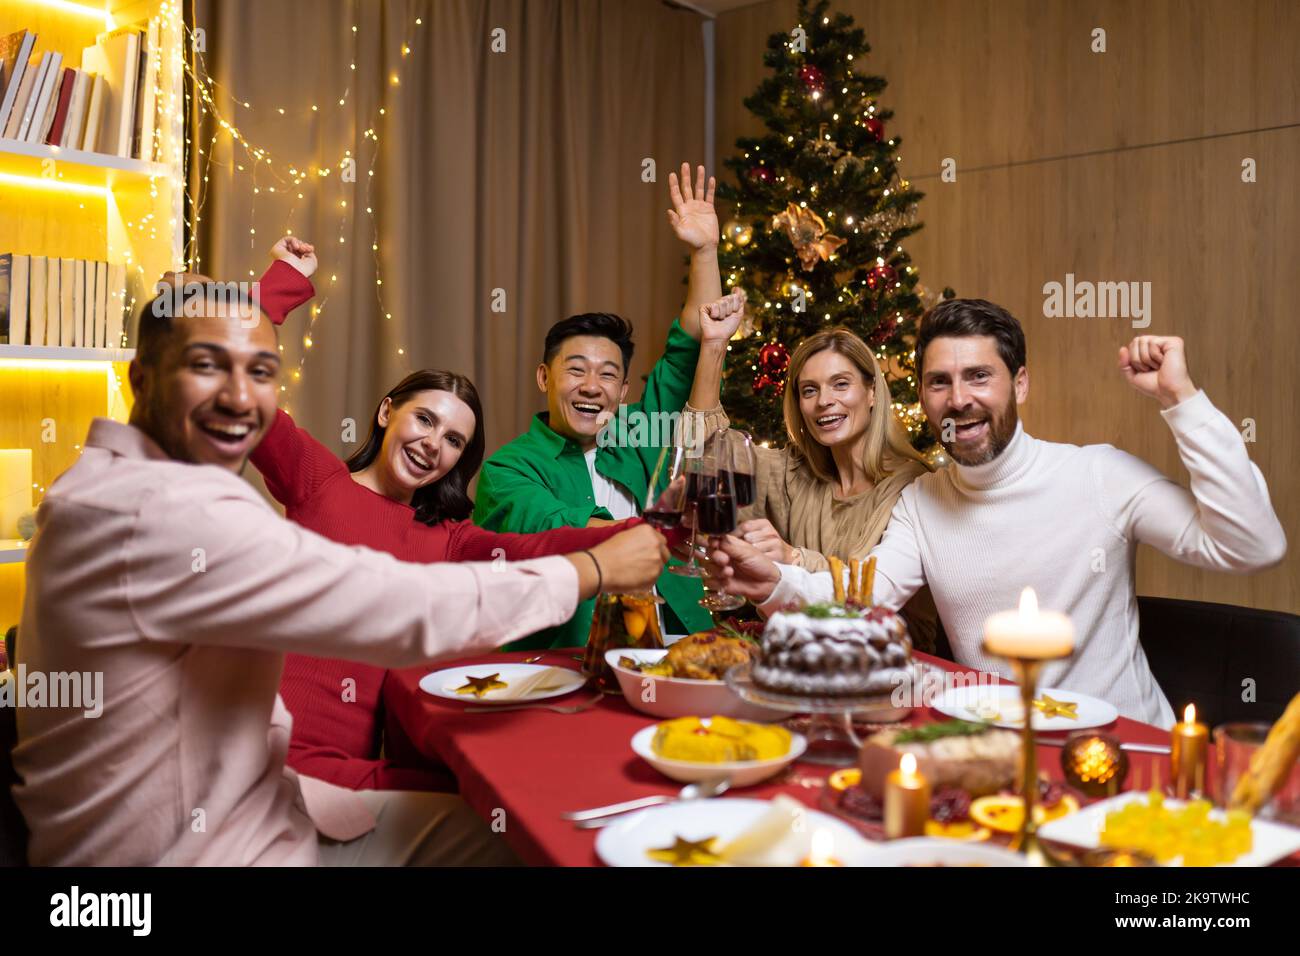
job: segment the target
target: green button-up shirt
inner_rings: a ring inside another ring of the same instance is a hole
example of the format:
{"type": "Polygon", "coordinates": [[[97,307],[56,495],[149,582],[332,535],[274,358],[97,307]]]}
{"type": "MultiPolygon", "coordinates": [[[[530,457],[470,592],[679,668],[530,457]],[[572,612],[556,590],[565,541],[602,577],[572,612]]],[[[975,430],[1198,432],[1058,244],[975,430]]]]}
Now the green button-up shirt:
{"type": "MultiPolygon", "coordinates": [[[[593,487],[581,446],[550,429],[545,412],[534,416],[528,431],[502,447],[484,463],[477,486],[474,523],[493,531],[531,533],[565,526],[584,527],[591,517],[611,519],[611,513],[595,504],[593,487]]],[[[664,353],[649,374],[642,402],[623,406],[596,447],[595,471],[627,488],[640,507],[646,497],[649,481],[663,443],[672,441],[672,431],[650,425],[665,422],[667,413],[680,412],[689,397],[700,347],[674,320],[664,353]]],[[[689,633],[713,626],[710,613],[696,604],[703,593],[699,580],[664,572],[656,584],[665,601],[665,624],[670,632],[689,633]]],[[[595,601],[581,602],[573,618],[563,625],[532,635],[510,646],[515,649],[585,645],[595,601]]]]}

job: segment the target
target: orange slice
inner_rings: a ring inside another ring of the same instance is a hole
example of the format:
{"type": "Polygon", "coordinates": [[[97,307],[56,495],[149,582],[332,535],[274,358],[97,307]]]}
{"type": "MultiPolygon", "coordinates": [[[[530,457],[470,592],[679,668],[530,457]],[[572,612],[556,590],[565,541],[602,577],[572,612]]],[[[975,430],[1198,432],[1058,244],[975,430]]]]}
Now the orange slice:
{"type": "Polygon", "coordinates": [[[945,823],[934,820],[928,820],[925,825],[925,832],[927,836],[970,842],[979,842],[987,840],[991,835],[991,830],[984,826],[978,826],[970,820],[964,820],[945,823]]]}
{"type": "Polygon", "coordinates": [[[828,784],[833,790],[842,792],[861,783],[861,770],[857,768],[843,768],[832,773],[828,779],[828,784]]]}
{"type": "MultiPolygon", "coordinates": [[[[1002,833],[1017,833],[1023,822],[1023,802],[1019,796],[998,794],[979,798],[972,803],[969,817],[981,825],[1002,833]]],[[[1034,808],[1035,822],[1039,825],[1078,811],[1079,805],[1074,796],[1066,795],[1049,809],[1037,803],[1034,808]]]]}

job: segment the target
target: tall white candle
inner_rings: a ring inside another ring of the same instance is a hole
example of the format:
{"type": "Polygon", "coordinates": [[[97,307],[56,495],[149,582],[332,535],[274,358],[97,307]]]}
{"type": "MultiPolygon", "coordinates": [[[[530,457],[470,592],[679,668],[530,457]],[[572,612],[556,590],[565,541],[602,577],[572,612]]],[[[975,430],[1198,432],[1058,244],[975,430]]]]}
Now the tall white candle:
{"type": "Polygon", "coordinates": [[[0,539],[19,538],[17,526],[19,517],[32,509],[32,451],[28,449],[0,449],[0,539]]]}
{"type": "Polygon", "coordinates": [[[1019,610],[994,613],[986,619],[984,630],[984,650],[993,655],[1010,658],[1046,660],[1070,656],[1074,646],[1074,631],[1070,618],[1058,612],[1039,610],[1036,595],[1032,588],[1027,587],[1022,591],[1019,610]]]}

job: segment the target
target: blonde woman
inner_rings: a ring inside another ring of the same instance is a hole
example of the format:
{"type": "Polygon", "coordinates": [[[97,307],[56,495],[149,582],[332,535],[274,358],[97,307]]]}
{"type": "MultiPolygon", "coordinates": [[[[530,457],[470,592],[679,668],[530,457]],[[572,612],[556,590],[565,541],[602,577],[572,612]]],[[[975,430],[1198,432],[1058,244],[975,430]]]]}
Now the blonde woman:
{"type": "MultiPolygon", "coordinates": [[[[826,557],[864,557],[881,538],[902,488],[931,468],[912,447],[902,426],[891,412],[889,386],[867,344],[846,328],[831,328],[814,334],[799,344],[790,361],[782,403],[788,442],[783,450],[755,447],[757,464],[755,504],[744,512],[736,533],[773,560],[817,571],[830,569],[826,557]]],[[[937,615],[928,591],[922,590],[904,608],[918,650],[934,649],[937,615]]],[[[708,429],[727,426],[722,408],[707,412],[687,407],[704,418],[708,429]]]]}

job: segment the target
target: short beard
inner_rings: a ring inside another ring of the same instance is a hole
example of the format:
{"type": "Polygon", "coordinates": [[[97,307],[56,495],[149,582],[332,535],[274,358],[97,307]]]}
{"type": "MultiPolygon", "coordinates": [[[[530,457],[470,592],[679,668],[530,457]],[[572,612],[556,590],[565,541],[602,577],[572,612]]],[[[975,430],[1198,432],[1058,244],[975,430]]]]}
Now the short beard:
{"type": "Polygon", "coordinates": [[[1018,413],[1014,393],[1001,411],[989,416],[990,439],[984,450],[972,457],[960,455],[957,451],[957,442],[940,442],[956,464],[970,467],[984,465],[993,461],[1002,454],[1014,436],[1018,422],[1018,413]]]}

